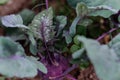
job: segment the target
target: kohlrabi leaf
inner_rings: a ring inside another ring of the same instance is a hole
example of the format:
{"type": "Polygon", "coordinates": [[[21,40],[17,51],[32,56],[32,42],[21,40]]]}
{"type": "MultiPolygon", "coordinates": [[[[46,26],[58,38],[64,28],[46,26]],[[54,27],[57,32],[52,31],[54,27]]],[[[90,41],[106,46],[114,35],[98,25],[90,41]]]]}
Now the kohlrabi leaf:
{"type": "Polygon", "coordinates": [[[73,21],[69,29],[69,32],[72,38],[76,33],[76,27],[80,19],[86,15],[87,15],[88,11],[87,6],[83,3],[78,3],[76,9],[77,16],[73,21]]]}
{"type": "Polygon", "coordinates": [[[28,34],[30,42],[29,48],[31,53],[34,55],[36,55],[38,51],[37,48],[37,44],[33,34],[30,32],[26,33],[28,34]]]}
{"type": "Polygon", "coordinates": [[[108,45],[111,46],[119,42],[120,42],[120,34],[117,35],[110,41],[108,45]]]}
{"type": "Polygon", "coordinates": [[[76,35],[73,39],[73,40],[76,45],[80,45],[80,41],[78,40],[78,36],[80,35],[76,35]]]}
{"type": "Polygon", "coordinates": [[[77,50],[81,48],[79,46],[74,44],[75,45],[72,45],[70,49],[71,53],[73,53],[77,51],[77,50]]]}
{"type": "Polygon", "coordinates": [[[73,59],[75,59],[80,58],[80,57],[85,50],[86,49],[82,48],[78,50],[72,54],[73,59]]]}
{"type": "Polygon", "coordinates": [[[91,9],[90,14],[89,12],[88,16],[101,16],[105,18],[109,18],[111,15],[115,13],[116,12],[113,12],[109,10],[104,10],[106,9],[100,10],[99,9],[97,10],[91,9]],[[92,12],[92,10],[93,10],[93,11],[92,12]]]}
{"type": "Polygon", "coordinates": [[[24,31],[22,29],[16,28],[11,28],[13,29],[9,28],[5,28],[5,32],[6,30],[5,34],[7,38],[8,37],[15,41],[22,40],[28,39],[27,38],[24,31]]]}
{"type": "Polygon", "coordinates": [[[63,38],[64,36],[67,44],[68,44],[72,42],[72,38],[68,31],[63,31],[63,38]]]}
{"type": "Polygon", "coordinates": [[[76,28],[79,21],[81,22],[83,17],[85,17],[88,14],[88,7],[85,4],[81,2],[81,3],[78,3],[76,7],[76,13],[77,13],[77,17],[74,20],[71,25],[69,29],[69,32],[72,38],[76,34],[76,28]],[[81,20],[81,21],[80,21],[81,20]]]}
{"type": "Polygon", "coordinates": [[[7,77],[18,77],[22,78],[27,77],[35,77],[37,75],[38,71],[38,69],[44,73],[47,73],[47,70],[44,65],[40,62],[38,62],[36,58],[32,57],[30,57],[26,56],[24,50],[21,45],[13,41],[9,38],[4,37],[0,37],[0,74],[1,74],[7,77]]]}
{"type": "Polygon", "coordinates": [[[36,55],[38,51],[37,46],[32,44],[32,42],[29,47],[30,51],[33,55],[36,55]]]}
{"type": "Polygon", "coordinates": [[[120,75],[120,67],[119,58],[116,53],[114,49],[110,48],[106,45],[100,45],[99,42],[95,41],[97,40],[88,39],[84,37],[79,37],[79,39],[78,37],[79,41],[83,42],[85,49],[87,52],[87,54],[89,58],[94,66],[96,73],[100,80],[120,80],[119,73],[120,75]]]}
{"type": "Polygon", "coordinates": [[[24,50],[20,44],[13,41],[9,38],[4,37],[0,37],[0,58],[5,58],[15,56],[25,56],[25,54],[24,50]]]}
{"type": "Polygon", "coordinates": [[[23,10],[19,13],[21,16],[23,20],[23,24],[26,25],[28,25],[33,19],[35,15],[35,14],[32,10],[26,9],[23,10]]]}
{"type": "Polygon", "coordinates": [[[81,17],[79,16],[75,18],[71,25],[69,29],[69,33],[71,36],[72,38],[76,33],[76,27],[81,17]]]}
{"type": "Polygon", "coordinates": [[[15,56],[14,57],[8,58],[0,59],[0,65],[1,63],[0,68],[0,73],[5,76],[10,77],[18,77],[22,78],[27,77],[35,77],[37,74],[37,69],[35,64],[29,60],[23,57],[15,56]]]}
{"type": "Polygon", "coordinates": [[[37,58],[30,56],[32,57],[28,57],[28,59],[34,63],[35,63],[37,69],[42,72],[46,74],[47,73],[47,69],[44,64],[43,65],[40,61],[39,62],[37,58]]]}
{"type": "Polygon", "coordinates": [[[52,34],[54,34],[53,28],[54,30],[53,21],[53,10],[50,6],[50,8],[43,11],[37,14],[34,18],[32,22],[29,26],[30,27],[30,31],[33,32],[33,33],[36,38],[40,38],[43,39],[42,36],[43,35],[46,41],[48,41],[52,38],[53,38],[52,34]]]}
{"type": "Polygon", "coordinates": [[[114,44],[110,47],[115,51],[115,52],[120,59],[120,42],[118,42],[114,44]]]}
{"type": "Polygon", "coordinates": [[[10,0],[0,0],[0,5],[3,5],[9,1],[10,0]]]}
{"type": "Polygon", "coordinates": [[[37,75],[37,69],[39,68],[37,68],[35,63],[34,63],[28,59],[26,57],[24,50],[21,45],[13,41],[9,38],[5,37],[0,37],[0,74],[4,75],[8,77],[18,77],[22,78],[27,77],[33,77],[37,75]]]}
{"type": "Polygon", "coordinates": [[[119,6],[120,1],[118,0],[91,0],[93,1],[89,0],[67,0],[70,5],[75,8],[78,2],[79,3],[85,3],[89,10],[90,11],[88,15],[93,16],[101,16],[107,18],[111,16],[113,14],[118,12],[120,8],[119,9],[120,5],[119,6]],[[107,16],[106,14],[107,12],[107,16]]]}
{"type": "Polygon", "coordinates": [[[113,49],[114,49],[114,50],[120,59],[120,34],[119,34],[111,40],[108,45],[113,49]]]}
{"type": "Polygon", "coordinates": [[[59,24],[58,27],[59,25],[58,29],[57,36],[61,33],[62,29],[64,28],[67,23],[67,17],[65,16],[57,16],[56,19],[59,24]]]}
{"type": "Polygon", "coordinates": [[[78,17],[85,17],[83,16],[87,15],[88,11],[88,7],[84,4],[86,3],[81,3],[83,2],[79,3],[78,3],[76,7],[76,12],[78,17]]]}
{"type": "Polygon", "coordinates": [[[1,21],[4,26],[6,27],[10,27],[15,28],[15,27],[24,28],[29,28],[27,26],[23,25],[23,21],[21,16],[19,15],[18,15],[13,14],[9,15],[1,17],[1,21]]]}

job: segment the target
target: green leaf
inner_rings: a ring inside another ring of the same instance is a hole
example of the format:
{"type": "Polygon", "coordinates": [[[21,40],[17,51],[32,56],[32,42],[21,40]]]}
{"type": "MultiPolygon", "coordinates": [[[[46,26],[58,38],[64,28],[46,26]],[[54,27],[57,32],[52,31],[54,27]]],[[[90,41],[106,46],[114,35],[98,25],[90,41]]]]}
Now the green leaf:
{"type": "Polygon", "coordinates": [[[61,32],[63,28],[64,28],[67,23],[67,17],[65,16],[57,16],[56,19],[59,23],[59,29],[58,27],[57,37],[61,32]]]}
{"type": "Polygon", "coordinates": [[[120,33],[114,37],[109,43],[109,44],[107,45],[112,46],[117,43],[120,42],[120,33]]]}
{"type": "Polygon", "coordinates": [[[111,47],[115,52],[120,59],[120,42],[117,43],[113,44],[111,47]]]}
{"type": "Polygon", "coordinates": [[[83,3],[78,3],[76,7],[76,12],[78,17],[85,17],[83,16],[87,15],[88,11],[88,7],[83,3]]]}
{"type": "Polygon", "coordinates": [[[5,80],[5,77],[0,77],[0,80],[5,80]]]}
{"type": "Polygon", "coordinates": [[[0,72],[1,74],[6,76],[9,77],[18,77],[22,78],[27,77],[35,77],[37,74],[37,70],[35,64],[30,61],[27,59],[23,57],[16,56],[12,58],[8,58],[0,59],[1,66],[0,67],[0,72]]]}
{"type": "Polygon", "coordinates": [[[4,26],[6,27],[17,28],[15,27],[24,28],[29,28],[27,26],[23,25],[23,21],[21,16],[19,15],[12,14],[10,15],[9,15],[1,17],[1,21],[4,26]]]}
{"type": "Polygon", "coordinates": [[[10,0],[0,0],[0,5],[3,5],[9,1],[10,0]]]}
{"type": "Polygon", "coordinates": [[[33,19],[35,15],[36,14],[32,11],[28,9],[25,9],[23,10],[19,13],[21,16],[23,20],[23,24],[26,25],[28,25],[33,19]]]}
{"type": "Polygon", "coordinates": [[[93,23],[94,22],[90,19],[86,18],[84,19],[83,19],[77,24],[80,25],[85,26],[85,27],[93,23]]]}
{"type": "Polygon", "coordinates": [[[8,77],[18,77],[22,78],[27,77],[35,77],[37,75],[37,71],[38,69],[43,72],[46,73],[47,73],[45,66],[41,63],[38,63],[36,59],[36,61],[32,61],[30,58],[29,60],[25,54],[24,50],[21,45],[13,41],[9,38],[4,37],[0,37],[0,53],[1,51],[0,56],[0,74],[1,74],[8,77]]]}
{"type": "Polygon", "coordinates": [[[76,17],[72,23],[69,29],[70,35],[73,37],[76,33],[76,27],[80,19],[80,17],[76,17]]]}
{"type": "Polygon", "coordinates": [[[31,32],[33,33],[34,37],[42,39],[42,37],[41,33],[43,33],[45,37],[46,42],[52,39],[53,37],[54,32],[55,34],[54,30],[53,21],[53,10],[51,7],[37,14],[34,18],[31,24],[29,25],[30,31],[31,32]],[[41,32],[41,30],[44,25],[44,30],[42,30],[44,32],[41,32]]]}
{"type": "Polygon", "coordinates": [[[84,48],[80,48],[82,49],[78,50],[72,54],[72,58],[75,59],[80,58],[80,57],[85,50],[84,48]]]}
{"type": "Polygon", "coordinates": [[[5,32],[6,30],[5,34],[7,38],[8,37],[15,41],[24,40],[27,38],[25,34],[25,32],[18,28],[12,28],[14,29],[9,28],[5,28],[5,32]]]}
{"type": "Polygon", "coordinates": [[[63,31],[63,35],[65,38],[66,43],[68,44],[72,42],[72,38],[68,31],[63,31]]]}
{"type": "Polygon", "coordinates": [[[71,53],[73,53],[79,49],[80,47],[79,46],[74,44],[75,45],[72,45],[70,49],[71,53]]]}
{"type": "Polygon", "coordinates": [[[82,42],[83,42],[85,48],[87,52],[87,54],[94,66],[96,73],[100,80],[120,80],[119,73],[120,75],[120,63],[118,62],[119,58],[116,54],[114,49],[110,48],[106,45],[100,45],[96,40],[88,39],[84,37],[79,37],[78,39],[82,42]]]}
{"type": "Polygon", "coordinates": [[[113,14],[115,13],[109,10],[94,10],[96,11],[92,10],[94,11],[89,11],[91,12],[87,15],[92,16],[101,16],[105,18],[108,18],[113,14]]]}
{"type": "Polygon", "coordinates": [[[30,52],[34,55],[36,55],[38,51],[37,47],[35,46],[37,45],[30,44],[30,52]]]}
{"type": "Polygon", "coordinates": [[[14,55],[19,56],[25,56],[25,54],[24,50],[20,44],[16,43],[9,38],[1,37],[0,38],[0,58],[4,58],[11,57],[14,55]]]}
{"type": "Polygon", "coordinates": [[[94,16],[101,16],[107,18],[111,16],[113,14],[118,12],[120,8],[119,9],[120,5],[119,6],[120,1],[118,0],[91,0],[93,1],[89,0],[67,0],[70,5],[75,8],[78,2],[79,3],[85,3],[89,10],[89,14],[87,15],[94,16]]]}
{"type": "Polygon", "coordinates": [[[43,16],[44,17],[48,17],[50,21],[51,20],[53,19],[53,9],[51,7],[48,9],[44,10],[36,15],[32,21],[32,23],[30,25],[31,28],[39,28],[41,24],[43,16]]]}
{"type": "Polygon", "coordinates": [[[109,43],[108,45],[113,49],[114,49],[114,50],[119,58],[120,56],[120,34],[119,34],[113,38],[109,43]]]}
{"type": "Polygon", "coordinates": [[[78,39],[79,35],[76,35],[73,40],[76,45],[80,45],[80,41],[78,39]]]}
{"type": "Polygon", "coordinates": [[[46,74],[47,73],[47,69],[44,64],[43,64],[39,61],[37,60],[39,59],[35,59],[37,58],[30,56],[32,57],[28,57],[28,59],[32,61],[34,63],[35,63],[36,66],[38,70],[39,70],[46,74]]]}
{"type": "Polygon", "coordinates": [[[32,33],[30,32],[26,33],[28,34],[30,42],[30,46],[29,47],[30,51],[33,55],[37,55],[38,50],[37,49],[37,44],[35,39],[32,33]]]}

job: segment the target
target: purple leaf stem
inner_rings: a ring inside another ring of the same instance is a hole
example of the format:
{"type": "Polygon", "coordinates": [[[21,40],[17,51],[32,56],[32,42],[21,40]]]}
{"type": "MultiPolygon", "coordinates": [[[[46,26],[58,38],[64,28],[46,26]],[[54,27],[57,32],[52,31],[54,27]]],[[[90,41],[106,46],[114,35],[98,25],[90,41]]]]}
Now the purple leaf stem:
{"type": "Polygon", "coordinates": [[[45,0],[46,5],[46,9],[48,9],[48,0],[45,0]]]}
{"type": "Polygon", "coordinates": [[[54,61],[52,59],[49,51],[48,48],[45,37],[44,32],[44,28],[45,26],[43,21],[41,24],[42,26],[40,30],[42,38],[43,38],[44,45],[49,58],[52,63],[54,63],[54,61]]]}
{"type": "Polygon", "coordinates": [[[104,38],[107,34],[111,33],[118,29],[118,26],[117,28],[113,28],[109,31],[103,34],[95,40],[99,41],[104,38]]]}

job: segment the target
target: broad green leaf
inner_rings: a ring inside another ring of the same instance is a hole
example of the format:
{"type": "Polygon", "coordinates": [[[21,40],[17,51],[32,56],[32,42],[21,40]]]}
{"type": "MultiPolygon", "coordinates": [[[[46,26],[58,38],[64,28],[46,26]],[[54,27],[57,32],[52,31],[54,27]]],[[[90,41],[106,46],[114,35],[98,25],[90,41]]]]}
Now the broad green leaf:
{"type": "Polygon", "coordinates": [[[113,44],[111,47],[115,52],[120,59],[120,42],[117,43],[113,44]]]}
{"type": "Polygon", "coordinates": [[[32,11],[28,9],[25,9],[23,10],[19,13],[21,16],[23,20],[23,24],[26,25],[28,25],[33,19],[35,15],[36,14],[32,11]]]}
{"type": "Polygon", "coordinates": [[[67,17],[65,16],[57,16],[56,19],[58,21],[59,25],[58,29],[57,36],[61,33],[62,29],[64,28],[67,23],[67,17]]]}
{"type": "Polygon", "coordinates": [[[9,1],[10,0],[0,0],[0,5],[3,5],[9,1]]]}
{"type": "Polygon", "coordinates": [[[91,16],[101,16],[105,18],[107,18],[111,16],[113,14],[114,14],[112,11],[108,10],[101,10],[97,9],[99,10],[93,10],[92,12],[92,9],[88,15],[91,16]]]}
{"type": "Polygon", "coordinates": [[[90,11],[88,15],[93,16],[101,16],[107,18],[111,16],[113,14],[118,12],[120,8],[120,4],[119,6],[120,0],[67,0],[68,2],[72,7],[76,7],[77,3],[85,3],[89,10],[90,11]],[[107,12],[107,16],[106,14],[107,12]]]}
{"type": "Polygon", "coordinates": [[[39,61],[37,60],[39,59],[35,59],[37,58],[30,56],[32,57],[28,57],[28,59],[34,63],[35,63],[37,69],[46,74],[47,73],[47,69],[44,64],[43,64],[39,61]]]}
{"type": "Polygon", "coordinates": [[[106,45],[100,45],[97,41],[90,39],[88,39],[84,37],[79,37],[78,39],[82,42],[83,42],[85,48],[87,52],[87,54],[94,66],[96,73],[100,80],[120,80],[119,73],[120,75],[120,63],[116,60],[119,60],[118,56],[116,54],[114,49],[110,48],[106,45]]]}
{"type": "Polygon", "coordinates": [[[9,38],[4,37],[0,37],[0,53],[1,51],[0,56],[0,74],[1,74],[8,77],[18,77],[22,78],[27,77],[35,77],[37,75],[38,71],[37,71],[38,69],[43,72],[46,73],[47,73],[46,70],[46,69],[42,63],[39,63],[34,61],[34,62],[27,58],[27,56],[25,54],[24,50],[21,45],[13,41],[9,38]]]}
{"type": "Polygon", "coordinates": [[[23,21],[21,16],[19,15],[18,15],[13,14],[9,15],[1,17],[1,21],[4,26],[6,27],[10,27],[15,28],[15,27],[24,28],[29,28],[27,26],[23,25],[23,21]]]}
{"type": "Polygon", "coordinates": [[[34,37],[39,38],[43,39],[42,38],[42,35],[40,34],[44,34],[44,35],[46,42],[50,40],[50,39],[54,37],[50,35],[53,35],[54,33],[53,28],[54,30],[53,21],[53,10],[50,6],[50,8],[43,11],[37,14],[34,18],[31,24],[29,25],[30,31],[31,32],[34,34],[34,37]],[[41,30],[42,29],[44,30],[41,30]]]}
{"type": "Polygon", "coordinates": [[[113,49],[114,49],[114,50],[118,56],[119,58],[120,56],[120,34],[119,34],[111,40],[108,45],[113,49]]]}
{"type": "Polygon", "coordinates": [[[24,50],[20,44],[13,41],[9,38],[4,37],[0,37],[0,58],[5,58],[15,56],[25,56],[24,50]]]}
{"type": "Polygon", "coordinates": [[[11,58],[8,58],[0,59],[0,73],[5,76],[10,77],[17,77],[21,78],[28,77],[35,77],[37,75],[37,71],[36,66],[34,63],[27,59],[23,57],[15,56],[11,58]]]}
{"type": "MultiPolygon", "coordinates": [[[[44,16],[47,20],[45,21],[47,22],[48,19],[48,26],[49,25],[53,24],[51,23],[53,22],[49,21],[53,19],[53,10],[50,6],[50,8],[43,11],[37,14],[34,18],[30,26],[31,27],[39,28],[41,25],[42,20],[43,22],[44,16]],[[50,23],[49,24],[49,22],[50,22],[50,23]]],[[[47,25],[47,24],[46,24],[46,25],[47,25]]]]}

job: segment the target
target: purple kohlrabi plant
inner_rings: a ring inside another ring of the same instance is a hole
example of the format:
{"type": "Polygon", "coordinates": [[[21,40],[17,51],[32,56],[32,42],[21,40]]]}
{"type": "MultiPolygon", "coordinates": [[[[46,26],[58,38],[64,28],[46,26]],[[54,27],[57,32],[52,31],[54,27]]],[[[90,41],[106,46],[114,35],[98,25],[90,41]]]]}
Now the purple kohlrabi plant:
{"type": "Polygon", "coordinates": [[[43,79],[46,80],[46,79],[51,80],[56,80],[60,78],[60,77],[64,77],[62,76],[65,71],[69,68],[69,64],[67,59],[64,57],[58,54],[54,54],[55,59],[54,57],[55,62],[56,63],[52,64],[47,60],[44,58],[40,61],[44,63],[43,64],[47,67],[48,71],[48,73],[44,75],[43,74],[43,79]]]}
{"type": "MultiPolygon", "coordinates": [[[[46,79],[51,80],[55,80],[63,75],[63,74],[69,67],[69,63],[68,59],[61,55],[61,53],[56,53],[58,52],[54,49],[52,51],[50,47],[52,46],[54,48],[55,40],[54,41],[55,37],[51,37],[50,38],[50,34],[53,32],[54,33],[55,31],[50,31],[55,29],[50,29],[54,27],[50,26],[53,25],[50,23],[52,23],[51,19],[50,19],[45,16],[44,17],[43,15],[42,20],[39,31],[40,33],[39,32],[42,41],[43,43],[44,52],[42,52],[46,55],[45,56],[41,58],[41,62],[43,62],[43,63],[46,67],[48,69],[48,73],[46,74],[41,73],[41,72],[39,73],[43,75],[42,78],[43,76],[43,80],[48,80],[46,79]]],[[[55,34],[53,35],[55,36],[55,34]]]]}

